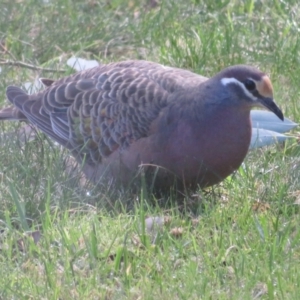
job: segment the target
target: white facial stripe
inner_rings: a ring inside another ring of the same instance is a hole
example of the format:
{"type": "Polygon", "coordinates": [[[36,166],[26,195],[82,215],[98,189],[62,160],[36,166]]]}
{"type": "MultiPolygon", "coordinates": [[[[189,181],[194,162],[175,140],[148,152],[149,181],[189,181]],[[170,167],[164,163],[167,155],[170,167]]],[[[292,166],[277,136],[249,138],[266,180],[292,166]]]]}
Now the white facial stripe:
{"type": "Polygon", "coordinates": [[[243,83],[234,78],[223,78],[222,77],[221,82],[224,86],[228,86],[226,85],[233,83],[239,85],[243,90],[246,95],[254,101],[257,101],[257,98],[247,90],[243,83]]]}

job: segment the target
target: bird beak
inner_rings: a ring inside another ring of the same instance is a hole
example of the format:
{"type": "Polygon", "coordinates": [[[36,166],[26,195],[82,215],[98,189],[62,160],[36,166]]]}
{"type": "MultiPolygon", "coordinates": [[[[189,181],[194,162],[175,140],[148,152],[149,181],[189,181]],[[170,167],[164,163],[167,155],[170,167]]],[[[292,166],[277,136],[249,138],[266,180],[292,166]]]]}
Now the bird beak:
{"type": "Polygon", "coordinates": [[[282,112],[276,104],[272,98],[268,97],[262,97],[258,98],[258,100],[261,104],[275,114],[280,120],[284,121],[284,116],[282,112]]]}

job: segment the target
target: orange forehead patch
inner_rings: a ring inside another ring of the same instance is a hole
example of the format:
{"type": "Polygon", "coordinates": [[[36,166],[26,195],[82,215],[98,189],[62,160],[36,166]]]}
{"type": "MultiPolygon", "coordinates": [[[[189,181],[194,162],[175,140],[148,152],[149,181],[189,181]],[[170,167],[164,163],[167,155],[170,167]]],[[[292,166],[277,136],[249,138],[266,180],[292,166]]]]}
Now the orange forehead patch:
{"type": "Polygon", "coordinates": [[[262,77],[261,81],[257,81],[256,84],[257,90],[261,96],[268,97],[272,98],[273,96],[273,89],[272,84],[268,76],[266,75],[262,77]]]}

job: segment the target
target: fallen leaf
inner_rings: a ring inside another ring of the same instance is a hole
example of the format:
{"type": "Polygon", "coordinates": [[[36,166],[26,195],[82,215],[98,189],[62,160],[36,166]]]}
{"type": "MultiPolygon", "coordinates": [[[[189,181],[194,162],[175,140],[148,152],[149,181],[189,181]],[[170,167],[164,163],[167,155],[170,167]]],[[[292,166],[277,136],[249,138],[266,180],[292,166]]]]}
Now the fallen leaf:
{"type": "Polygon", "coordinates": [[[252,295],[253,299],[257,299],[264,295],[266,295],[268,292],[267,284],[259,282],[261,283],[257,283],[252,292],[252,295]]]}
{"type": "Polygon", "coordinates": [[[256,212],[264,212],[270,209],[271,208],[269,204],[264,202],[258,201],[256,201],[252,206],[252,210],[256,212]]]}
{"type": "Polygon", "coordinates": [[[172,229],[171,228],[170,234],[175,237],[181,237],[183,233],[183,228],[181,227],[176,227],[172,229]]]}

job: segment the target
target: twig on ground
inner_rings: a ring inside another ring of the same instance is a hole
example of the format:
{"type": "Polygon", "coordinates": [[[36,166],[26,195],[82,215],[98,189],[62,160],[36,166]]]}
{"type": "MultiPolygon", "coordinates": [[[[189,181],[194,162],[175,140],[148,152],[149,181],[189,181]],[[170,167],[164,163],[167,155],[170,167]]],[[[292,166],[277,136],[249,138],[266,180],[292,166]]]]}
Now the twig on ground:
{"type": "Polygon", "coordinates": [[[0,60],[0,65],[6,65],[17,66],[30,69],[33,70],[41,71],[46,72],[56,72],[63,73],[67,71],[63,69],[58,69],[46,68],[40,67],[30,64],[20,61],[4,60],[0,60]]]}

